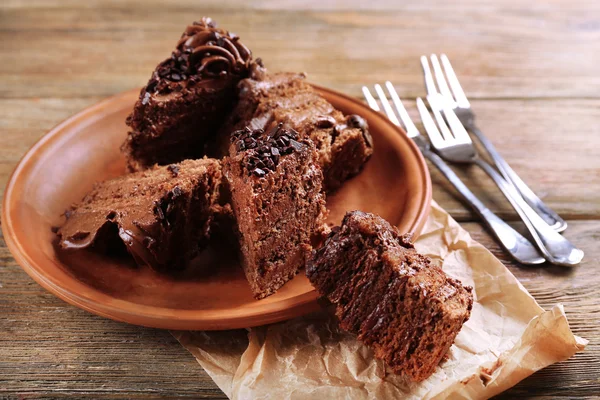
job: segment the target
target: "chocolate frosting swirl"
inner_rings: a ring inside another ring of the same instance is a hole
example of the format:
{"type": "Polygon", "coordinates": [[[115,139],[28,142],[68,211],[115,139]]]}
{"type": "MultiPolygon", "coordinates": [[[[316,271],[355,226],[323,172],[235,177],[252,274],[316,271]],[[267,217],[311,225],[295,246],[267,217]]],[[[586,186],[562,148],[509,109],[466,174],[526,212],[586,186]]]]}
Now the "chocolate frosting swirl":
{"type": "Polygon", "coordinates": [[[180,82],[187,81],[192,85],[202,81],[232,77],[242,78],[247,75],[251,63],[252,57],[250,50],[241,43],[237,35],[216,27],[215,21],[207,17],[203,17],[200,21],[195,22],[186,28],[170,58],[159,64],[146,88],[146,92],[168,93],[181,87],[180,82]]]}

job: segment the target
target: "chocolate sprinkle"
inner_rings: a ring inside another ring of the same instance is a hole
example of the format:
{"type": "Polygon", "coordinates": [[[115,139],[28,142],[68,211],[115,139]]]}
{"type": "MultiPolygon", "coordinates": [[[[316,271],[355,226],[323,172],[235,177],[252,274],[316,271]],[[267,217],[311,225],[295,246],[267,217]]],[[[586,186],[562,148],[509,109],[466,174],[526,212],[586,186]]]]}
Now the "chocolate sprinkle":
{"type": "Polygon", "coordinates": [[[302,151],[305,145],[298,141],[298,133],[292,129],[285,129],[282,122],[273,128],[267,135],[263,129],[257,129],[253,130],[247,126],[245,129],[233,132],[231,139],[234,144],[237,152],[246,151],[244,162],[248,171],[248,175],[254,175],[258,177],[263,177],[270,171],[274,171],[279,163],[281,156],[288,155],[294,152],[302,151]]]}

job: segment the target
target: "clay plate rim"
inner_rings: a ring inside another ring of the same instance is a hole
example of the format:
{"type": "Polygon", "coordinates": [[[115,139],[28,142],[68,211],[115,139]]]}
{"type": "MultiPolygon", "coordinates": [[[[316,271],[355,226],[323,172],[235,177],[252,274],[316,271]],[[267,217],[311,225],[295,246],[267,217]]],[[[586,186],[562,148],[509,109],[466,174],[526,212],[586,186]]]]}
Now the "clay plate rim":
{"type": "MultiPolygon", "coordinates": [[[[302,315],[319,309],[317,301],[318,296],[315,290],[275,303],[266,304],[253,310],[244,310],[233,317],[229,316],[224,318],[221,311],[202,310],[201,315],[195,310],[183,310],[143,305],[115,298],[97,290],[92,291],[94,296],[81,295],[91,290],[88,286],[73,278],[69,285],[71,290],[65,288],[50,275],[45,274],[43,263],[31,258],[24,249],[14,225],[12,212],[13,197],[28,176],[24,172],[31,172],[45,145],[52,140],[66,140],[61,136],[66,128],[98,118],[102,109],[134,93],[138,94],[140,89],[133,89],[110,97],[83,110],[60,123],[39,139],[20,160],[10,177],[6,187],[2,207],[2,231],[8,248],[19,265],[41,286],[64,301],[95,314],[118,321],[156,328],[181,330],[190,329],[215,330],[244,328],[272,323],[302,315]],[[283,307],[281,303],[290,303],[283,307]]],[[[429,214],[432,195],[432,185],[427,165],[417,146],[408,138],[403,130],[393,124],[381,114],[372,110],[358,100],[333,90],[314,85],[329,101],[334,98],[339,102],[349,102],[362,109],[360,114],[368,120],[376,119],[394,133],[387,138],[397,142],[404,141],[410,150],[420,172],[423,191],[420,202],[416,205],[417,211],[412,223],[406,230],[417,237],[426,221],[429,214]]]]}

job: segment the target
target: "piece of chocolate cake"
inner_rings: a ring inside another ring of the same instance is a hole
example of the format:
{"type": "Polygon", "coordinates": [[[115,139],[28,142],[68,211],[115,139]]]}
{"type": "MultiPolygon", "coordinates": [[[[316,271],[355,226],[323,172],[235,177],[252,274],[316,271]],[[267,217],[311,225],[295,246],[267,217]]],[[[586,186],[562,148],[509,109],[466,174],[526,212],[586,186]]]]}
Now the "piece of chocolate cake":
{"type": "Polygon", "coordinates": [[[268,74],[258,59],[251,69],[250,77],[239,83],[239,101],[221,131],[220,136],[225,139],[230,132],[249,126],[253,129],[261,129],[268,131],[280,123],[298,132],[301,137],[308,137],[314,142],[318,153],[318,163],[322,167],[326,192],[331,192],[338,188],[344,181],[358,173],[373,153],[373,143],[365,120],[357,115],[345,116],[320,95],[313,87],[306,82],[304,74],[284,73],[268,74]]]}
{"type": "Polygon", "coordinates": [[[373,348],[376,357],[383,359],[395,373],[403,373],[415,381],[421,381],[431,375],[442,358],[447,352],[464,323],[469,318],[473,303],[472,288],[463,286],[459,281],[448,277],[440,268],[432,264],[429,258],[418,254],[406,236],[402,236],[397,229],[378,216],[358,211],[347,213],[340,228],[334,228],[323,246],[315,251],[307,263],[306,274],[317,291],[336,305],[336,312],[342,328],[358,335],[358,339],[373,348]]]}
{"type": "Polygon", "coordinates": [[[142,90],[132,113],[127,119],[127,124],[131,129],[122,149],[126,156],[131,171],[141,170],[156,164],[164,165],[188,159],[195,159],[204,156],[204,146],[215,134],[233,107],[236,97],[236,87],[239,81],[247,76],[252,57],[250,50],[241,43],[238,36],[218,28],[210,18],[204,18],[187,27],[170,58],[166,59],[157,66],[148,83],[142,90]]]}
{"type": "Polygon", "coordinates": [[[310,236],[322,227],[326,204],[322,192],[322,171],[316,163],[316,150],[311,140],[298,138],[297,132],[277,126],[270,131],[245,129],[233,133],[229,159],[224,160],[224,174],[230,186],[232,207],[237,220],[243,268],[255,298],[260,299],[272,294],[294,276],[304,264],[306,255],[310,253],[310,236]]]}
{"type": "Polygon", "coordinates": [[[159,270],[171,270],[183,268],[188,261],[195,257],[208,240],[214,220],[231,213],[229,206],[223,206],[221,200],[222,175],[220,162],[212,159],[185,160],[181,163],[152,168],[145,171],[130,174],[96,184],[92,191],[65,213],[68,220],[58,229],[59,245],[65,249],[79,249],[93,247],[105,250],[108,245],[122,242],[139,265],[148,265],[159,270]]]}

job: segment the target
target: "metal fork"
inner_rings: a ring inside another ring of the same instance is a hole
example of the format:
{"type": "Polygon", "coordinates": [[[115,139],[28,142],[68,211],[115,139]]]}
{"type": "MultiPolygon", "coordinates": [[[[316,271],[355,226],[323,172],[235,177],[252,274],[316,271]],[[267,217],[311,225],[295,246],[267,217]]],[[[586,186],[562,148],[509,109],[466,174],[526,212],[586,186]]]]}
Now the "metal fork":
{"type": "MultiPolygon", "coordinates": [[[[392,84],[388,81],[386,85],[397,112],[397,116],[392,108],[381,86],[375,84],[375,89],[387,115],[391,122],[398,126],[402,126],[398,118],[402,121],[407,134],[419,148],[423,155],[435,165],[457,190],[468,204],[483,220],[507,252],[520,263],[529,265],[540,264],[545,261],[532,243],[507,224],[484,205],[464,184],[449,166],[438,155],[431,151],[429,143],[425,137],[418,131],[405,109],[392,84]]],[[[362,91],[370,107],[377,111],[381,111],[377,102],[367,87],[363,86],[362,91]]]]}
{"type": "MultiPolygon", "coordinates": [[[[495,148],[491,142],[478,128],[475,123],[475,116],[447,56],[442,53],[440,57],[443,71],[437,56],[433,54],[430,58],[441,95],[451,106],[459,119],[467,130],[472,133],[483,146],[502,175],[521,195],[524,199],[555,231],[562,232],[567,228],[567,223],[556,212],[551,209],[536,195],[508,164],[495,148]],[[448,81],[444,78],[444,71],[448,81]]],[[[426,56],[421,56],[421,62],[425,76],[425,82],[428,94],[437,92],[430,73],[426,56]]]]}
{"type": "Polygon", "coordinates": [[[422,99],[417,98],[417,106],[433,147],[440,156],[447,161],[461,163],[475,164],[484,170],[495,182],[521,218],[544,256],[547,260],[556,265],[571,266],[578,264],[583,259],[583,251],[577,248],[565,238],[557,232],[538,215],[520,195],[518,191],[501,176],[492,165],[479,157],[476,149],[467,132],[449,104],[443,98],[441,94],[436,92],[428,94],[427,98],[437,123],[437,128],[422,99]]]}

